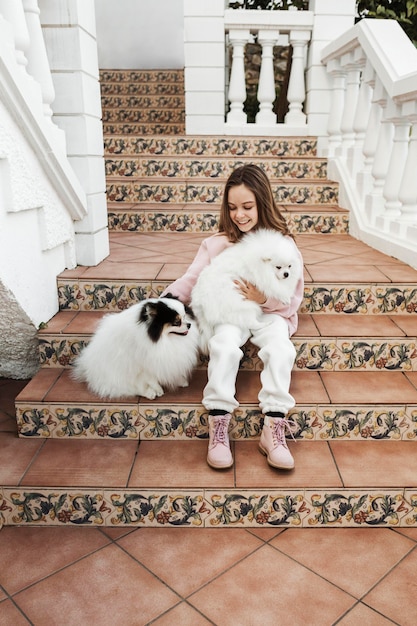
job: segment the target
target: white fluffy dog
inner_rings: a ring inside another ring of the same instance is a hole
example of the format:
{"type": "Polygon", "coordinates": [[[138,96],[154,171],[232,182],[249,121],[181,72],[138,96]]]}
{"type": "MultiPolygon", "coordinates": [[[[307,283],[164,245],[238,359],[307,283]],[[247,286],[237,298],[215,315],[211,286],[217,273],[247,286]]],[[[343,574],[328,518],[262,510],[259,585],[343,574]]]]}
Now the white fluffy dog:
{"type": "Polygon", "coordinates": [[[219,324],[230,323],[246,329],[259,328],[261,306],[255,302],[247,299],[242,295],[234,281],[245,280],[256,286],[267,298],[272,297],[285,304],[289,304],[302,272],[302,266],[291,241],[276,230],[259,229],[246,235],[237,243],[225,250],[213,259],[210,264],[203,269],[192,292],[191,305],[200,326],[203,346],[213,334],[214,327],[219,324]]]}
{"type": "Polygon", "coordinates": [[[189,376],[197,363],[199,351],[199,332],[191,311],[178,300],[170,298],[155,298],[145,300],[119,313],[109,314],[102,319],[88,346],[83,350],[75,362],[73,377],[79,381],[86,381],[90,389],[101,397],[114,398],[123,396],[140,395],[150,399],[163,395],[165,388],[184,387],[188,385],[189,376]]]}

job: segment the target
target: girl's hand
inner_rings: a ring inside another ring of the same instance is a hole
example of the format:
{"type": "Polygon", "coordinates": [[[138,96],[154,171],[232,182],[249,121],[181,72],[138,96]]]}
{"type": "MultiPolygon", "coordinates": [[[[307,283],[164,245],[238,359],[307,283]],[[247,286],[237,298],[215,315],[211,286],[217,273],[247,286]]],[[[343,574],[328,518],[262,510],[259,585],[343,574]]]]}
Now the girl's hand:
{"type": "Polygon", "coordinates": [[[247,281],[241,280],[235,280],[234,282],[238,289],[241,294],[247,299],[255,302],[261,305],[265,304],[266,300],[265,295],[259,290],[258,290],[256,286],[251,283],[247,281]]]}

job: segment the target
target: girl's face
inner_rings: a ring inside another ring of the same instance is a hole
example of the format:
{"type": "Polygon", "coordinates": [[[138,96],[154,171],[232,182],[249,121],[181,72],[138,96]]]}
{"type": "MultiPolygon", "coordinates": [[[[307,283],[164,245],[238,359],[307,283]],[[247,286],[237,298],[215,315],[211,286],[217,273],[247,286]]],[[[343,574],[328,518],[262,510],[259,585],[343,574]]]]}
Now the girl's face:
{"type": "Polygon", "coordinates": [[[258,210],[254,193],[243,184],[230,187],[228,194],[228,205],[231,221],[237,226],[240,231],[244,233],[248,232],[255,227],[258,222],[258,210]]]}

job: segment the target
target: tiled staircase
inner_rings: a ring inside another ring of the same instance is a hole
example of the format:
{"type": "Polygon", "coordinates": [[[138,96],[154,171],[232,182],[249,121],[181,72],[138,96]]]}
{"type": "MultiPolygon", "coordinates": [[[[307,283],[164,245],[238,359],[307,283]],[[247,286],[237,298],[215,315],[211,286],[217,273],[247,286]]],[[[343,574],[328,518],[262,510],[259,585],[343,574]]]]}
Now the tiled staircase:
{"type": "Polygon", "coordinates": [[[166,85],[143,72],[102,72],[102,85],[111,255],[96,267],[77,267],[58,276],[60,311],[39,333],[41,370],[15,400],[19,437],[7,437],[8,481],[1,488],[0,514],[5,524],[89,524],[143,526],[242,527],[257,526],[324,527],[417,526],[417,271],[348,236],[348,214],[337,206],[338,186],[326,177],[326,160],[317,157],[315,138],[220,137],[183,135],[183,95],[176,92],[182,73],[168,72],[166,85]],[[225,179],[236,165],[249,161],[258,163],[267,170],[277,200],[295,235],[305,263],[305,294],[298,333],[293,337],[297,352],[291,390],[297,402],[291,416],[297,426],[295,442],[289,442],[297,466],[291,473],[271,469],[257,449],[260,416],[257,403],[260,363],[255,349],[248,343],[237,382],[238,407],[231,431],[236,465],[222,473],[206,466],[207,416],[200,400],[207,372],[204,359],[194,373],[190,386],[152,401],[135,397],[105,403],[71,379],[71,364],[105,312],[121,310],[140,299],[157,294],[185,271],[203,238],[216,231],[220,198],[225,179]]]}

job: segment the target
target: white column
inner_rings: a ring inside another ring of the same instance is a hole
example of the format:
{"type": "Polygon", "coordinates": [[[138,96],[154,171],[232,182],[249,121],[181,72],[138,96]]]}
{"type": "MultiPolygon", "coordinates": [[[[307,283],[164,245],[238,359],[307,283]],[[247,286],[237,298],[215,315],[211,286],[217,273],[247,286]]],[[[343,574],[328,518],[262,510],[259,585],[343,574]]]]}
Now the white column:
{"type": "Polygon", "coordinates": [[[329,138],[328,141],[328,156],[334,156],[337,148],[341,140],[341,123],[344,106],[345,92],[345,82],[346,76],[345,71],[340,68],[340,64],[338,60],[333,60],[328,63],[327,70],[332,77],[331,98],[328,126],[327,130],[329,138]]]}
{"type": "MultiPolygon", "coordinates": [[[[393,144],[386,177],[383,193],[385,200],[385,208],[384,215],[395,216],[400,215],[401,202],[399,198],[400,188],[408,154],[409,138],[410,122],[407,118],[400,115],[401,105],[395,105],[391,100],[387,108],[387,115],[394,125],[394,135],[393,144]]],[[[417,169],[414,174],[417,175],[417,169]]]]}
{"type": "Polygon", "coordinates": [[[275,125],[277,121],[276,115],[273,111],[273,103],[276,97],[275,82],[273,60],[273,46],[277,44],[279,36],[279,30],[266,30],[260,29],[258,35],[258,42],[262,47],[262,56],[259,83],[257,94],[259,105],[259,111],[256,116],[256,124],[267,125],[275,125]]]}
{"type": "Polygon", "coordinates": [[[250,38],[250,31],[245,29],[243,30],[229,30],[229,40],[233,48],[233,52],[232,63],[229,87],[228,99],[230,103],[230,110],[227,115],[227,123],[235,125],[247,124],[247,116],[243,109],[243,105],[246,99],[245,69],[244,64],[244,49],[246,44],[250,38]]]}
{"type": "Polygon", "coordinates": [[[289,110],[285,117],[285,123],[298,126],[306,125],[306,115],[302,111],[305,98],[305,50],[307,42],[310,40],[311,35],[310,31],[291,31],[289,41],[293,48],[291,70],[288,88],[287,97],[289,105],[289,110]]]}
{"type": "Polygon", "coordinates": [[[40,21],[40,12],[37,0],[23,0],[23,6],[30,39],[30,46],[27,54],[28,62],[27,69],[30,75],[40,84],[44,109],[44,114],[48,117],[52,116],[51,104],[55,98],[55,93],[44,41],[40,21]]]}
{"type": "Polygon", "coordinates": [[[409,141],[408,152],[402,180],[400,186],[399,199],[402,204],[400,208],[401,214],[401,221],[413,222],[417,222],[417,116],[411,117],[412,128],[409,141]]]}
{"type": "Polygon", "coordinates": [[[16,58],[20,66],[24,68],[26,67],[27,63],[26,53],[30,44],[29,36],[22,4],[20,0],[0,0],[0,14],[11,24],[13,29],[16,52],[16,58]]]}

